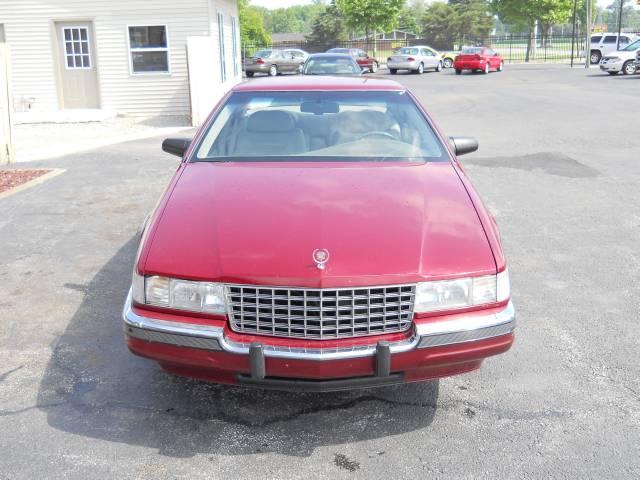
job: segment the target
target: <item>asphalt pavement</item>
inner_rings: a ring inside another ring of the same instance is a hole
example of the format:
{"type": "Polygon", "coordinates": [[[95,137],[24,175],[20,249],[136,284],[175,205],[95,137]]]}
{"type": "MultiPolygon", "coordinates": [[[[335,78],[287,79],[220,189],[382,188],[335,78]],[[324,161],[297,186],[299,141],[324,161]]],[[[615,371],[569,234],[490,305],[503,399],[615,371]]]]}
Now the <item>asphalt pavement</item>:
{"type": "Polygon", "coordinates": [[[640,77],[610,77],[595,70],[556,65],[507,66],[503,73],[455,76],[452,71],[392,77],[413,89],[447,135],[472,135],[480,140],[480,152],[461,158],[467,173],[498,220],[510,268],[514,301],[519,313],[516,345],[509,353],[488,360],[480,371],[427,384],[330,394],[292,394],[211,385],[166,375],[154,363],[128,354],[123,341],[120,312],[127,291],[136,247],[136,233],[177,166],[179,160],[160,151],[160,138],[140,140],[23,166],[67,169],[62,175],[0,201],[0,479],[66,478],[79,479],[130,478],[350,478],[640,478],[640,274],[640,174],[637,125],[640,77]]]}

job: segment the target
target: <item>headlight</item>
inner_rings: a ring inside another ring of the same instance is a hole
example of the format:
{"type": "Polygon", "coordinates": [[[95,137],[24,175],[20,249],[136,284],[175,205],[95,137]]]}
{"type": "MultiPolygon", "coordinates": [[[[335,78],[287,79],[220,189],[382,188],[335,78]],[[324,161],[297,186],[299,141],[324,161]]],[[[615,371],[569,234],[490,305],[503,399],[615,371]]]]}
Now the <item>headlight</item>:
{"type": "Polygon", "coordinates": [[[494,303],[507,300],[510,296],[510,287],[508,271],[506,270],[497,275],[420,283],[417,285],[414,309],[415,313],[422,313],[463,308],[494,303]]]}
{"type": "Polygon", "coordinates": [[[173,309],[202,313],[226,314],[224,291],[224,286],[218,283],[206,282],[197,282],[158,276],[143,277],[134,272],[133,281],[133,299],[138,303],[173,309]]]}

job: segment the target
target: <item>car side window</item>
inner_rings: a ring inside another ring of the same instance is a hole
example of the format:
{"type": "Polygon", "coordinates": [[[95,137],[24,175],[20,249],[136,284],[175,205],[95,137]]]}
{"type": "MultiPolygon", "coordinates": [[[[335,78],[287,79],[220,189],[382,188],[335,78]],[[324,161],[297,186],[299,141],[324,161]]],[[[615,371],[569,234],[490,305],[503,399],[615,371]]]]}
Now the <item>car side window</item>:
{"type": "Polygon", "coordinates": [[[621,36],[620,39],[620,44],[629,44],[629,38],[624,36],[621,36]]]}
{"type": "Polygon", "coordinates": [[[431,50],[427,49],[423,49],[423,54],[427,56],[434,56],[434,54],[431,50]]]}
{"type": "Polygon", "coordinates": [[[591,42],[594,43],[599,43],[601,41],[602,37],[603,36],[594,36],[591,38],[591,42]]]}
{"type": "Polygon", "coordinates": [[[494,55],[494,51],[490,49],[486,49],[485,52],[486,55],[488,56],[492,56],[494,55]]]}
{"type": "Polygon", "coordinates": [[[613,44],[617,42],[616,36],[606,36],[604,39],[604,43],[607,44],[613,44]]]}

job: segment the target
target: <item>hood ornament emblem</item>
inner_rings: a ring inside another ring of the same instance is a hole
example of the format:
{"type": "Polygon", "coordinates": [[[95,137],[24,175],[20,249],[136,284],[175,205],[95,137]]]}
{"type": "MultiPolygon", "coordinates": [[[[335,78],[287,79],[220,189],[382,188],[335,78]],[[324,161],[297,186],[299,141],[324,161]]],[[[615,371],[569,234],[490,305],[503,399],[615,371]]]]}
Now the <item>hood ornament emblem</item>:
{"type": "Polygon", "coordinates": [[[327,262],[328,262],[330,256],[328,250],[324,249],[315,249],[312,255],[318,269],[320,270],[324,270],[327,262]]]}

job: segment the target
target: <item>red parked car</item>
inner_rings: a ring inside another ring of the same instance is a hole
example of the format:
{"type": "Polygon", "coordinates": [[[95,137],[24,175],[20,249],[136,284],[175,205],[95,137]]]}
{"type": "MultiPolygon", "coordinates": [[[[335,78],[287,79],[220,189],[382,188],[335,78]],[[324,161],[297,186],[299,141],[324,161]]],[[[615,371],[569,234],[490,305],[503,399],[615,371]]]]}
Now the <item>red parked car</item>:
{"type": "Polygon", "coordinates": [[[515,313],[510,298],[509,278],[496,225],[460,167],[456,156],[477,150],[477,142],[470,138],[445,138],[415,97],[397,82],[356,77],[286,77],[238,84],[220,103],[193,139],[165,139],[163,149],[182,158],[181,164],[144,229],[123,314],[127,346],[135,354],[155,360],[168,372],[220,383],[256,386],[265,388],[325,391],[422,381],[476,370],[485,358],[508,351],[514,339],[515,313]]]}
{"type": "Polygon", "coordinates": [[[379,67],[379,61],[375,58],[370,56],[364,51],[360,49],[354,48],[332,48],[325,53],[335,53],[351,55],[357,62],[360,67],[372,73],[376,73],[379,67]]]}
{"type": "Polygon", "coordinates": [[[454,67],[456,74],[460,75],[463,70],[481,71],[482,73],[487,74],[492,70],[500,72],[504,70],[504,61],[498,53],[487,47],[464,47],[460,55],[456,56],[453,67],[454,67]]]}

